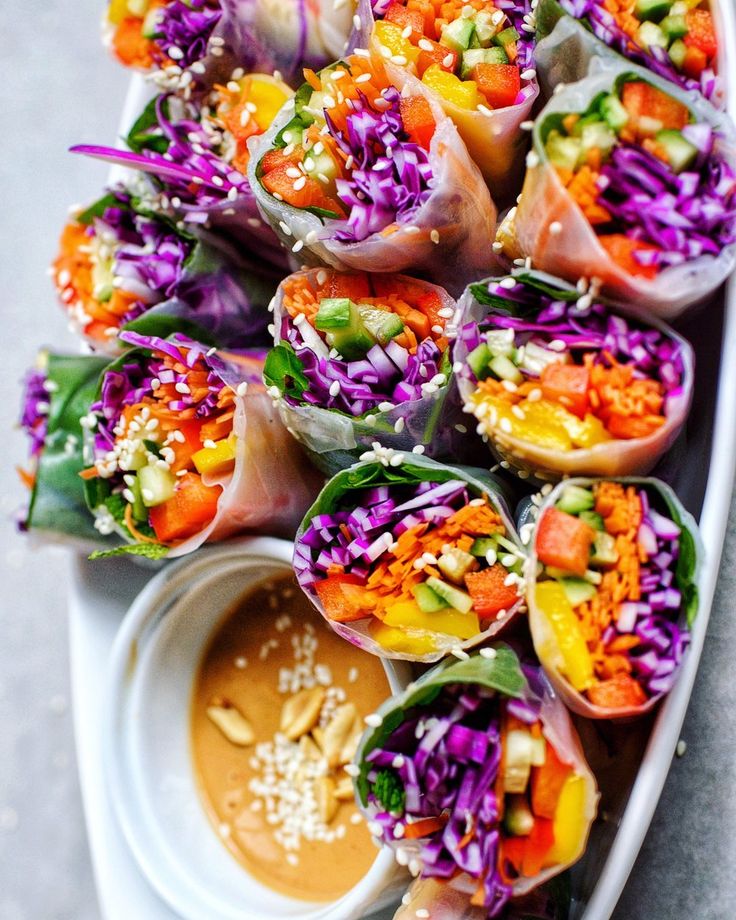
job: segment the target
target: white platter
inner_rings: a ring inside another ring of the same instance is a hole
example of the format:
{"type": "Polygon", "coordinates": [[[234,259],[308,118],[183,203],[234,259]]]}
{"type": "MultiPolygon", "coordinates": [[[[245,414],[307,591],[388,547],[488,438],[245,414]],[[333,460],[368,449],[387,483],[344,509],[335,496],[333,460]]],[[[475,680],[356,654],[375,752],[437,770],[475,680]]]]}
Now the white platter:
{"type": "MultiPolygon", "coordinates": [[[[736,280],[727,285],[722,313],[715,302],[678,327],[692,338],[700,361],[696,376],[696,394],[686,447],[677,444],[662,466],[688,509],[698,517],[706,556],[699,583],[701,606],[692,634],[692,641],[680,678],[654,719],[626,732],[626,743],[634,765],[641,759],[635,778],[629,783],[602,758],[598,766],[603,787],[609,787],[605,821],[598,822],[586,857],[573,871],[574,904],[569,920],[608,920],[622,892],[649,827],[670,766],[697,673],[719,569],[736,463],[736,280]],[[714,344],[721,338],[720,367],[714,344]],[[707,468],[707,480],[698,474],[707,468]]],[[[121,559],[95,565],[77,557],[72,560],[69,596],[71,659],[76,742],[87,827],[102,910],[107,920],[179,920],[179,916],[160,900],[139,870],[114,817],[104,779],[102,746],[103,726],[103,696],[112,645],[125,612],[150,578],[151,571],[121,559]]],[[[736,9],[726,0],[719,5],[720,33],[725,60],[731,116],[736,116],[736,9]]],[[[123,125],[129,125],[148,96],[141,80],[135,78],[126,103],[123,125]]],[[[577,723],[585,733],[586,746],[594,758],[603,745],[590,724],[577,723]]],[[[624,741],[623,731],[614,740],[614,747],[624,741]]],[[[200,920],[219,920],[208,915],[200,920]]]]}

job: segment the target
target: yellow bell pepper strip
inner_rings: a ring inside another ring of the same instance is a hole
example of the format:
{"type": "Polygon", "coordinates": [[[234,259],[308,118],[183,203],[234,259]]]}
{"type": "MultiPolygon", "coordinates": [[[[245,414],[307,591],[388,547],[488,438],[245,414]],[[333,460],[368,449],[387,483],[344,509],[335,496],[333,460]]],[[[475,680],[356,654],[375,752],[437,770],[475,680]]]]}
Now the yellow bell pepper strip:
{"type": "Polygon", "coordinates": [[[563,659],[563,671],[575,689],[581,691],[587,689],[593,681],[593,664],[579,622],[562,586],[557,582],[552,580],[536,584],[535,601],[552,626],[560,653],[563,659]]]}

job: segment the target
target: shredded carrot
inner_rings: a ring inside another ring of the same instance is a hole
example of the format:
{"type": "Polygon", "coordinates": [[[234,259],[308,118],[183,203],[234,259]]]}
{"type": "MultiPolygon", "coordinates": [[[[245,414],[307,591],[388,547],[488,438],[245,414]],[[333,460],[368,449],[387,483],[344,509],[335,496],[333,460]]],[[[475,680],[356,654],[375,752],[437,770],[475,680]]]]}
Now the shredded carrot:
{"type": "Polygon", "coordinates": [[[132,504],[126,504],[124,516],[125,525],[133,537],[138,541],[143,543],[156,544],[158,541],[143,534],[136,528],[132,514],[132,504]]]}

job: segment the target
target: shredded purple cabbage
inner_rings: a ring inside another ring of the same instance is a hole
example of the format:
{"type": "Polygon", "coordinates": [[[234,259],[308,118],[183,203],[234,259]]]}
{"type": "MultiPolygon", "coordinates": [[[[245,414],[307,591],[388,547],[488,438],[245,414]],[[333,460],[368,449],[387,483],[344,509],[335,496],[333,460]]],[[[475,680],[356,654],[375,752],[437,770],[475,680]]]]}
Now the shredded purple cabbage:
{"type": "Polygon", "coordinates": [[[613,216],[614,232],[622,232],[630,238],[657,245],[662,250],[638,252],[635,257],[642,264],[653,264],[662,268],[683,263],[706,254],[716,256],[726,247],[736,242],[736,171],[714,145],[715,137],[708,125],[700,124],[684,127],[682,134],[700,150],[694,168],[676,175],[664,161],[638,146],[622,142],[615,148],[610,159],[600,170],[598,202],[613,216]]]}
{"type": "Polygon", "coordinates": [[[721,93],[721,80],[717,77],[712,68],[705,69],[698,80],[688,77],[676,68],[665,48],[654,46],[648,50],[636,44],[632,38],[626,34],[600,0],[559,0],[563,9],[576,19],[586,21],[595,36],[609,47],[623,55],[626,59],[643,66],[662,77],[686,90],[695,90],[708,99],[715,100],[721,93]]]}
{"type": "Polygon", "coordinates": [[[447,816],[446,825],[423,839],[419,856],[422,878],[449,879],[461,871],[483,883],[485,909],[489,918],[498,917],[512,894],[512,888],[503,881],[499,866],[500,854],[499,804],[495,788],[501,757],[500,725],[504,708],[529,724],[538,721],[541,709],[541,699],[529,685],[522,700],[505,700],[491,690],[480,686],[458,684],[443,687],[430,706],[418,706],[408,711],[382,747],[371,750],[365,758],[371,766],[367,776],[369,786],[368,801],[376,811],[372,820],[380,827],[383,841],[394,844],[402,837],[407,824],[423,818],[447,816]],[[404,803],[401,812],[386,810],[386,804],[381,798],[381,773],[389,772],[404,788],[404,803]]]}
{"type": "MultiPolygon", "coordinates": [[[[596,363],[607,362],[606,353],[622,364],[634,365],[634,377],[658,380],[662,384],[666,400],[682,397],[685,368],[681,343],[658,329],[612,313],[609,308],[598,302],[592,302],[581,310],[580,297],[572,302],[561,298],[570,293],[561,289],[559,300],[516,277],[514,287],[506,286],[508,279],[492,280],[487,285],[488,294],[508,302],[509,313],[494,309],[482,323],[466,323],[458,335],[469,352],[484,341],[484,333],[490,330],[513,329],[515,334],[514,343],[516,348],[531,341],[545,348],[553,341],[563,343],[573,356],[597,350],[596,363]]],[[[465,364],[461,373],[469,379],[476,379],[470,366],[465,364]]],[[[528,377],[534,376],[529,370],[519,368],[528,377]]]]}
{"type": "Polygon", "coordinates": [[[49,406],[49,394],[47,388],[47,379],[45,371],[33,370],[28,372],[24,384],[23,400],[20,423],[30,440],[29,453],[30,457],[37,457],[43,451],[47,430],[49,406]]]}
{"type": "Polygon", "coordinates": [[[298,582],[306,590],[316,582],[325,578],[331,565],[342,565],[346,573],[366,580],[373,566],[401,534],[422,523],[437,525],[468,504],[470,498],[466,483],[459,480],[450,480],[443,483],[427,482],[412,484],[383,485],[353,492],[343,498],[334,512],[314,516],[296,544],[294,566],[298,582]]]}
{"type": "Polygon", "coordinates": [[[431,195],[432,173],[428,151],[407,139],[400,110],[400,93],[394,86],[381,92],[387,108],[377,112],[362,93],[354,103],[352,113],[347,116],[347,133],[339,131],[325,109],[325,118],[331,133],[344,153],[353,158],[355,164],[348,179],[338,179],[336,183],[339,198],[351,209],[346,225],[335,233],[335,238],[343,242],[358,242],[400,220],[410,220],[431,195]]]}
{"type": "Polygon", "coordinates": [[[185,68],[203,59],[207,53],[209,40],[213,32],[223,15],[219,0],[174,0],[162,6],[158,15],[155,42],[167,56],[171,57],[171,50],[175,49],[173,58],[178,66],[185,68]]]}
{"type": "Polygon", "coordinates": [[[285,398],[292,406],[305,404],[341,411],[358,418],[386,402],[396,405],[420,399],[424,396],[422,388],[443,371],[444,356],[435,342],[429,338],[421,341],[413,354],[393,340],[385,346],[376,343],[361,360],[347,361],[338,357],[331,357],[326,345],[313,341],[321,335],[310,328],[309,340],[305,341],[303,330],[306,320],[298,325],[286,314],[281,324],[281,339],[292,346],[303,367],[309,386],[299,399],[286,394],[285,398]]]}

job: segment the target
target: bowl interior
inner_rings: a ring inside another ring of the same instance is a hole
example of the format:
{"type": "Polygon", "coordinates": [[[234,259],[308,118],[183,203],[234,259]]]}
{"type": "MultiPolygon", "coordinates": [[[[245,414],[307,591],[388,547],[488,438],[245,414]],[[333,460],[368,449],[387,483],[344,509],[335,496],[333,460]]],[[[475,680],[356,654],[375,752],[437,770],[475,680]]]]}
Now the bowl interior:
{"type": "Polygon", "coordinates": [[[395,873],[390,856],[380,853],[362,882],[338,901],[323,905],[288,898],[258,883],[230,854],[205,813],[196,784],[191,757],[189,724],[192,687],[197,667],[214,630],[237,599],[261,581],[291,572],[286,561],[265,554],[210,555],[205,566],[198,562],[173,566],[156,577],[129,615],[139,620],[121,635],[118,650],[118,680],[113,679],[108,757],[113,803],[127,839],[142,869],[159,891],[184,917],[201,919],[266,920],[272,918],[315,920],[361,917],[386,903],[386,887],[395,873]]]}

